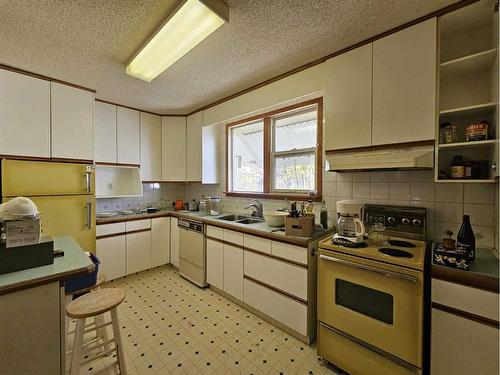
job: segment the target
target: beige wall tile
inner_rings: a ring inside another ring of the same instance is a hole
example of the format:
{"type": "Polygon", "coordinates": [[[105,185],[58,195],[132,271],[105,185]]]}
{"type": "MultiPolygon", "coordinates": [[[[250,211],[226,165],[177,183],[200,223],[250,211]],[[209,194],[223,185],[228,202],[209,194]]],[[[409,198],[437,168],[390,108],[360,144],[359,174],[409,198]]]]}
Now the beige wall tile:
{"type": "Polygon", "coordinates": [[[463,184],[453,184],[437,183],[436,186],[436,201],[443,202],[463,202],[463,184]]]}
{"type": "Polygon", "coordinates": [[[404,183],[389,183],[389,200],[406,200],[406,201],[410,200],[410,184],[411,183],[408,182],[404,183]]]}
{"type": "Polygon", "coordinates": [[[431,183],[423,182],[412,182],[410,188],[411,200],[420,201],[435,201],[435,184],[431,183]]]}
{"type": "Polygon", "coordinates": [[[442,222],[453,223],[461,223],[463,216],[463,205],[459,203],[450,203],[436,202],[436,221],[442,222]]]}
{"type": "Polygon", "coordinates": [[[495,200],[495,186],[492,184],[465,184],[464,189],[464,203],[473,203],[494,204],[495,200]]]}

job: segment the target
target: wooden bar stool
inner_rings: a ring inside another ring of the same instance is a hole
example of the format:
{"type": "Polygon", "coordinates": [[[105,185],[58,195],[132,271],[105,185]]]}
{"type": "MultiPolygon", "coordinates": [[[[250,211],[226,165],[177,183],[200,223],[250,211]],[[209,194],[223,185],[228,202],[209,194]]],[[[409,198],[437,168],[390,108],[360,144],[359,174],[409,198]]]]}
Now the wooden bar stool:
{"type": "Polygon", "coordinates": [[[75,375],[79,374],[81,365],[102,356],[106,356],[113,351],[116,351],[120,374],[126,374],[126,366],[117,312],[117,307],[122,303],[125,298],[125,292],[117,288],[106,288],[94,291],[77,298],[66,307],[66,313],[69,317],[77,319],[73,348],[71,356],[70,375],[75,375]],[[113,339],[91,346],[87,343],[83,344],[83,338],[85,331],[85,325],[86,319],[91,318],[107,313],[110,312],[111,318],[111,322],[99,324],[92,328],[95,330],[102,329],[111,323],[113,330],[113,339]],[[90,356],[82,362],[82,355],[89,353],[102,347],[106,349],[103,352],[90,356]],[[107,350],[106,347],[114,342],[114,348],[107,350]]]}
{"type": "MultiPolygon", "coordinates": [[[[66,292],[65,297],[65,306],[69,305],[75,296],[79,296],[92,291],[100,289],[101,285],[106,281],[106,274],[102,272],[99,272],[97,277],[96,284],[88,288],[81,289],[70,292],[66,292]]],[[[71,346],[69,340],[69,335],[74,334],[75,330],[69,332],[69,325],[70,319],[67,315],[65,321],[66,343],[66,347],[70,350],[71,346]]],[[[104,341],[108,341],[108,337],[107,330],[104,328],[96,331],[96,336],[94,340],[103,339],[104,341]]],[[[104,320],[102,316],[95,316],[92,322],[87,323],[86,329],[93,325],[95,326],[104,324],[104,320]]],[[[109,346],[104,349],[108,350],[109,346]]]]}

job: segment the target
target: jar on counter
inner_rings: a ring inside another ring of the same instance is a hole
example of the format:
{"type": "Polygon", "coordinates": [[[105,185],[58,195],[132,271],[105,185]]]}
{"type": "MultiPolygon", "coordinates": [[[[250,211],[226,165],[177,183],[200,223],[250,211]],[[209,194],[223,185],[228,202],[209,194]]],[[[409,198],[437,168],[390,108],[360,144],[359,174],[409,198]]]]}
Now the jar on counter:
{"type": "Polygon", "coordinates": [[[462,155],[457,155],[453,157],[451,164],[451,170],[450,177],[453,179],[457,179],[464,178],[465,176],[465,165],[464,160],[462,155]]]}
{"type": "Polygon", "coordinates": [[[376,246],[381,246],[385,244],[389,239],[389,237],[385,231],[385,227],[382,223],[376,222],[372,227],[372,228],[368,234],[369,242],[370,240],[371,245],[376,246]]]}

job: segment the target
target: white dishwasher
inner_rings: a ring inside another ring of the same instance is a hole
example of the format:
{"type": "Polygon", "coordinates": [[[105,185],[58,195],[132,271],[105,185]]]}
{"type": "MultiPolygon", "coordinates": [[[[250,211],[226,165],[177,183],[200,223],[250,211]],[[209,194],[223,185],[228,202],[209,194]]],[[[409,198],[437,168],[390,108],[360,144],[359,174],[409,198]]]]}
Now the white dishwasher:
{"type": "Polygon", "coordinates": [[[183,277],[200,287],[204,287],[208,286],[206,279],[206,257],[204,236],[203,229],[203,223],[191,220],[179,219],[178,221],[179,233],[179,274],[183,277]]]}

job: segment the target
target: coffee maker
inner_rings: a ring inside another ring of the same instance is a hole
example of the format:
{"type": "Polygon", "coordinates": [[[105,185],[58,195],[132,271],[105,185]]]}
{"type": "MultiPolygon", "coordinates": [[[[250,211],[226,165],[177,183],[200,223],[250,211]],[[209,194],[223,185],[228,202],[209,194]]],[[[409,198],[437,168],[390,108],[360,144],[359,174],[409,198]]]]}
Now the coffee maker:
{"type": "Polygon", "coordinates": [[[363,217],[362,213],[364,204],[358,201],[352,200],[340,200],[336,205],[338,217],[337,226],[337,233],[334,234],[333,239],[333,243],[345,246],[353,246],[355,247],[364,244],[364,239],[365,227],[361,218],[363,217]]]}

